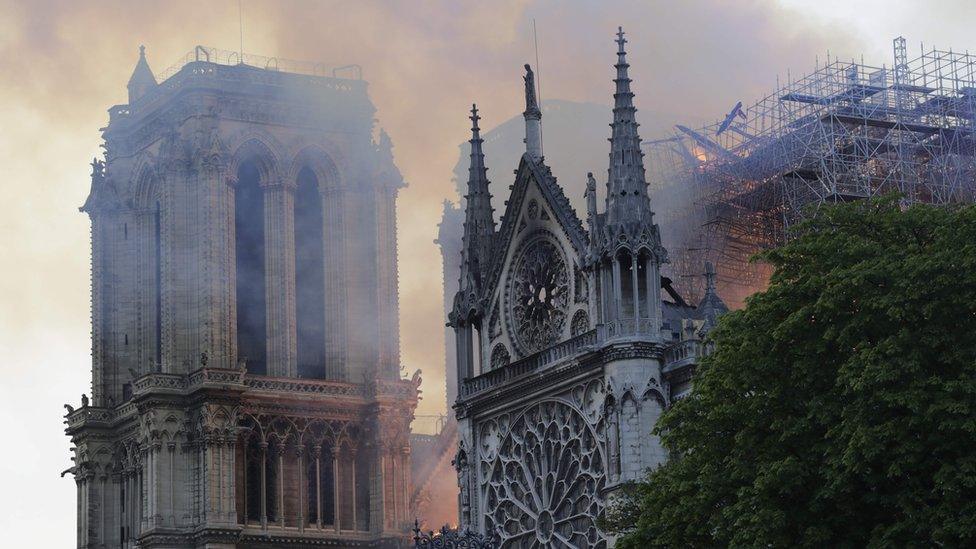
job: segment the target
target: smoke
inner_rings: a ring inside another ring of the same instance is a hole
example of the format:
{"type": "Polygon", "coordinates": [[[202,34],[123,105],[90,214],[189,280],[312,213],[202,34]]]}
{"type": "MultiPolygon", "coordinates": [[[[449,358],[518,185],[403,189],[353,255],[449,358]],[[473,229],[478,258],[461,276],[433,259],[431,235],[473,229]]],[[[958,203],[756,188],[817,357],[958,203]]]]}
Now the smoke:
{"type": "MultiPolygon", "coordinates": [[[[625,25],[638,108],[693,120],[718,116],[737,100],[757,97],[790,67],[807,67],[818,51],[853,54],[860,49],[856,39],[844,34],[844,26],[806,19],[770,0],[746,3],[694,2],[583,1],[570,4],[553,0],[459,3],[443,0],[419,2],[244,1],[244,50],[254,53],[320,61],[332,66],[361,64],[381,126],[391,135],[399,168],[410,185],[399,200],[400,301],[403,361],[407,369],[425,369],[424,399],[418,413],[443,412],[443,314],[440,301],[439,253],[433,242],[443,199],[457,199],[452,178],[458,144],[468,139],[468,108],[477,101],[486,129],[522,111],[521,64],[534,61],[532,30],[535,19],[542,66],[536,67],[543,97],[608,105],[612,88],[613,38],[617,25],[625,25]]],[[[83,2],[44,0],[27,3],[0,0],[0,114],[5,131],[0,137],[0,165],[4,166],[0,251],[6,260],[0,286],[5,296],[0,323],[0,347],[6,351],[3,372],[9,390],[0,411],[21,446],[0,468],[13,483],[8,491],[22,495],[0,515],[18,525],[14,532],[48,531],[51,546],[71,544],[75,487],[55,474],[70,465],[60,418],[61,402],[74,401],[89,383],[88,220],[76,211],[88,192],[87,162],[100,153],[98,129],[106,124],[108,106],[127,102],[125,84],[137,58],[138,44],[146,44],[150,64],[157,74],[199,43],[236,51],[240,42],[237,1],[83,2]]],[[[513,167],[489,159],[497,209],[501,207],[513,167]]],[[[31,545],[26,539],[10,539],[11,545],[31,545]]]]}

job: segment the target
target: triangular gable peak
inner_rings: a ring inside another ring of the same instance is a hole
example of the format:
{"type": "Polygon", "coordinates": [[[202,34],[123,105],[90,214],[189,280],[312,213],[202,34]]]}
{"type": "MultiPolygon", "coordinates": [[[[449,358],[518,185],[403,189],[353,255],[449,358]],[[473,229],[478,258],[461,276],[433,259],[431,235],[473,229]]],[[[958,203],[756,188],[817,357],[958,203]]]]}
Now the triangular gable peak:
{"type": "Polygon", "coordinates": [[[550,168],[540,161],[534,160],[527,154],[523,154],[516,172],[516,178],[501,221],[501,226],[496,236],[494,260],[487,278],[485,297],[490,298],[494,293],[511,251],[512,244],[526,227],[522,224],[533,220],[526,198],[533,186],[537,189],[541,199],[546,208],[538,213],[540,223],[543,215],[550,217],[559,228],[571,245],[577,257],[570,260],[582,261],[588,247],[588,236],[581,221],[552,174],[550,168]]]}
{"type": "Polygon", "coordinates": [[[487,323],[481,330],[482,345],[481,372],[494,369],[542,350],[547,347],[576,335],[581,326],[588,329],[590,316],[588,280],[584,272],[585,257],[588,249],[588,235],[550,171],[541,161],[524,154],[521,160],[500,227],[493,240],[492,262],[486,277],[481,303],[487,323]],[[544,310],[548,320],[540,321],[537,317],[544,310]]]}

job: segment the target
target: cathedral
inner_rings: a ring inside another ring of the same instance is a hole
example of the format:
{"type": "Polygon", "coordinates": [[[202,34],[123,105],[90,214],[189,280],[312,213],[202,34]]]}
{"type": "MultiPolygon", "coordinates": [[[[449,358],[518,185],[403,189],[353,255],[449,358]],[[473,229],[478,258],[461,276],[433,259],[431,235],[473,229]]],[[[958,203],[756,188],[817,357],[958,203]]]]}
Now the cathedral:
{"type": "Polygon", "coordinates": [[[362,78],[327,74],[322,67],[198,47],[158,82],[142,51],[128,85],[128,104],[112,106],[103,135],[104,160],[92,161],[91,192],[81,209],[91,220],[92,390],[64,416],[73,451],[72,473],[77,486],[77,546],[81,549],[134,548],[380,547],[400,545],[412,521],[410,427],[418,396],[419,375],[406,380],[400,370],[395,215],[397,193],[403,185],[386,133],[373,140],[374,110],[362,78]]]}
{"type": "Polygon", "coordinates": [[[596,180],[592,174],[586,174],[586,223],[582,223],[544,161],[540,113],[532,69],[525,65],[525,146],[499,225],[495,223],[476,106],[471,111],[472,131],[458,287],[449,316],[456,344],[458,447],[453,461],[458,475],[460,526],[490,538],[502,547],[606,547],[613,542],[597,522],[617,488],[668,458],[653,428],[663,411],[690,390],[694,366],[708,350],[703,338],[726,308],[715,292],[713,269],[705,265],[706,295],[696,306],[683,300],[660,270],[668,260],[649,199],[623,32],[618,31],[609,158],[603,210],[598,209],[596,180]]]}

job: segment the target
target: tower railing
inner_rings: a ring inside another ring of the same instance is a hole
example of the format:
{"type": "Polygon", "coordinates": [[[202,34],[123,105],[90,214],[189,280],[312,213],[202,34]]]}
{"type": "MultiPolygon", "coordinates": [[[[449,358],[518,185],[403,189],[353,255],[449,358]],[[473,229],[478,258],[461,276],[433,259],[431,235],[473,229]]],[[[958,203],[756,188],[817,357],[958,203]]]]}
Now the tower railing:
{"type": "Polygon", "coordinates": [[[176,74],[188,64],[196,62],[204,62],[222,65],[233,66],[241,64],[273,71],[312,76],[359,80],[363,79],[360,65],[347,65],[339,67],[331,67],[323,63],[257,55],[198,45],[192,50],[183,55],[178,61],[160,73],[158,77],[161,82],[176,74]],[[350,77],[340,75],[349,73],[350,77]]]}

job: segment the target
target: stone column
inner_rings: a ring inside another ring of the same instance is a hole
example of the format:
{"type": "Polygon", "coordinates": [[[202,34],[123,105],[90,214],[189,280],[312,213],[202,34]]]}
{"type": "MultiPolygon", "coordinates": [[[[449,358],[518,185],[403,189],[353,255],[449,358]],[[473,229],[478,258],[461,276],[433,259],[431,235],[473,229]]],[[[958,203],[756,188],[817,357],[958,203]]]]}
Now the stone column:
{"type": "Polygon", "coordinates": [[[158,440],[154,440],[150,444],[148,460],[149,466],[149,528],[153,528],[159,526],[161,517],[160,513],[159,496],[159,465],[158,460],[161,444],[158,440]]]}
{"type": "Polygon", "coordinates": [[[464,354],[463,359],[466,374],[464,377],[465,379],[474,377],[479,374],[478,367],[475,362],[474,355],[473,326],[466,321],[462,329],[463,346],[462,350],[464,354]]]}
{"type": "Polygon", "coordinates": [[[386,501],[388,481],[392,478],[390,471],[387,467],[387,453],[381,445],[375,454],[379,465],[379,486],[377,502],[374,507],[380,511],[378,525],[380,531],[386,531],[389,525],[389,519],[388,512],[392,503],[386,501]]]}
{"type": "Polygon", "coordinates": [[[209,495],[207,475],[207,460],[206,435],[200,432],[200,437],[196,442],[196,459],[195,478],[197,491],[196,498],[196,510],[195,517],[198,522],[206,522],[208,515],[208,499],[209,495]]]}
{"type": "Polygon", "coordinates": [[[401,448],[400,453],[401,457],[400,462],[400,467],[401,475],[400,480],[402,508],[400,515],[400,520],[396,527],[400,529],[410,524],[412,511],[411,504],[411,449],[409,445],[406,445],[401,448]]]}
{"type": "Polygon", "coordinates": [[[160,241],[162,262],[161,269],[161,312],[162,362],[157,366],[161,372],[174,373],[191,369],[200,357],[199,338],[201,334],[199,303],[203,301],[199,292],[201,276],[198,266],[203,258],[199,257],[200,240],[199,209],[200,201],[196,181],[191,181],[183,151],[183,142],[176,138],[163,143],[167,151],[160,153],[161,181],[160,241]]]}
{"type": "Polygon", "coordinates": [[[278,488],[277,506],[279,526],[283,529],[285,525],[285,503],[284,480],[284,457],[287,449],[280,444],[277,447],[278,470],[277,472],[278,488]]]}
{"type": "Polygon", "coordinates": [[[225,516],[227,523],[232,524],[236,523],[237,517],[237,501],[236,494],[237,489],[236,464],[238,440],[233,434],[225,439],[225,444],[227,448],[225,452],[225,472],[227,480],[225,492],[226,510],[225,516]]]}
{"type": "Polygon", "coordinates": [[[267,529],[268,520],[267,519],[267,477],[266,472],[268,443],[264,441],[260,442],[261,458],[261,469],[260,473],[261,497],[261,529],[267,529]]]}
{"type": "Polygon", "coordinates": [[[623,319],[622,296],[621,266],[618,256],[615,255],[612,260],[612,266],[614,313],[615,320],[617,320],[619,325],[619,321],[623,319]]]}
{"type": "Polygon", "coordinates": [[[661,287],[658,260],[652,256],[647,259],[647,279],[650,323],[651,329],[651,334],[656,338],[661,338],[661,287]]]}
{"type": "Polygon", "coordinates": [[[338,445],[332,447],[333,486],[334,512],[334,529],[337,534],[341,531],[341,508],[342,502],[340,484],[341,481],[339,476],[340,470],[339,464],[340,452],[338,445]]]}
{"type": "Polygon", "coordinates": [[[267,337],[267,375],[281,377],[297,377],[297,337],[295,295],[294,182],[273,182],[264,186],[265,266],[267,337]]]}
{"type": "Polygon", "coordinates": [[[634,317],[635,326],[634,332],[639,334],[640,307],[639,292],[638,269],[638,259],[636,255],[632,253],[631,256],[631,272],[633,297],[634,317]]]}
{"type": "Polygon", "coordinates": [[[128,495],[127,506],[128,540],[133,540],[137,538],[139,533],[138,514],[138,477],[135,469],[130,468],[127,475],[127,485],[128,495]]]}
{"type": "Polygon", "coordinates": [[[167,443],[168,478],[166,483],[168,492],[167,525],[172,526],[176,526],[177,522],[176,488],[176,449],[177,443],[172,441],[167,443]]]}
{"type": "Polygon", "coordinates": [[[357,511],[357,486],[356,463],[357,450],[354,447],[350,452],[349,460],[350,466],[351,490],[350,496],[352,512],[351,516],[352,526],[351,530],[358,530],[357,511]]]}
{"type": "Polygon", "coordinates": [[[304,447],[300,445],[296,448],[297,477],[298,487],[298,504],[297,515],[298,527],[300,532],[304,532],[305,522],[304,517],[306,506],[307,476],[304,460],[304,447]]]}
{"type": "Polygon", "coordinates": [[[103,375],[104,347],[106,334],[104,327],[105,317],[103,313],[105,306],[104,301],[106,297],[103,290],[104,270],[104,248],[103,223],[100,215],[94,212],[90,212],[91,224],[91,310],[91,347],[92,365],[91,406],[102,406],[104,398],[103,375]]]}
{"type": "Polygon", "coordinates": [[[322,516],[321,469],[321,445],[315,445],[313,450],[315,455],[315,468],[316,482],[315,486],[316,492],[316,518],[315,523],[316,529],[322,529],[322,516]]]}
{"type": "Polygon", "coordinates": [[[376,250],[378,293],[377,303],[378,307],[379,339],[378,343],[380,371],[387,377],[398,377],[399,369],[399,317],[398,294],[396,217],[396,189],[379,185],[375,194],[376,208],[376,235],[377,243],[376,250]]]}
{"type": "Polygon", "coordinates": [[[326,375],[327,379],[342,380],[346,379],[345,365],[346,357],[346,286],[344,282],[345,270],[345,222],[346,208],[344,191],[328,184],[323,189],[322,197],[323,227],[323,249],[325,291],[326,355],[326,375]]]}
{"type": "Polygon", "coordinates": [[[108,496],[108,474],[103,470],[98,476],[98,492],[97,496],[99,501],[98,518],[99,529],[97,537],[99,542],[103,547],[109,541],[108,520],[108,511],[109,507],[108,496]]]}
{"type": "Polygon", "coordinates": [[[200,195],[198,221],[201,225],[197,230],[200,246],[197,259],[201,305],[199,309],[199,350],[195,354],[196,358],[205,353],[210,367],[223,368],[235,368],[234,350],[236,341],[236,267],[234,261],[234,192],[223,162],[208,155],[198,170],[197,187],[200,195]]]}
{"type": "Polygon", "coordinates": [[[214,495],[214,504],[215,510],[214,517],[217,522],[225,522],[225,497],[226,483],[225,474],[224,441],[220,435],[215,435],[212,453],[214,466],[212,472],[213,480],[215,484],[214,495]]]}
{"type": "Polygon", "coordinates": [[[377,282],[376,211],[371,182],[365,179],[355,181],[356,187],[345,192],[345,198],[348,204],[344,240],[341,245],[345,248],[344,280],[346,297],[345,320],[348,327],[345,336],[346,344],[345,371],[347,380],[361,383],[362,377],[375,367],[378,361],[379,326],[377,322],[378,304],[377,282]]]}
{"type": "Polygon", "coordinates": [[[79,547],[85,549],[90,546],[90,531],[89,527],[90,515],[90,494],[89,492],[90,482],[94,475],[86,472],[82,474],[78,483],[79,509],[79,523],[78,527],[79,533],[79,547]]]}
{"type": "Polygon", "coordinates": [[[609,294],[607,290],[607,282],[606,269],[602,262],[594,267],[596,274],[595,279],[598,285],[593,291],[594,295],[598,296],[599,304],[599,324],[607,324],[609,314],[608,305],[609,294]]]}

